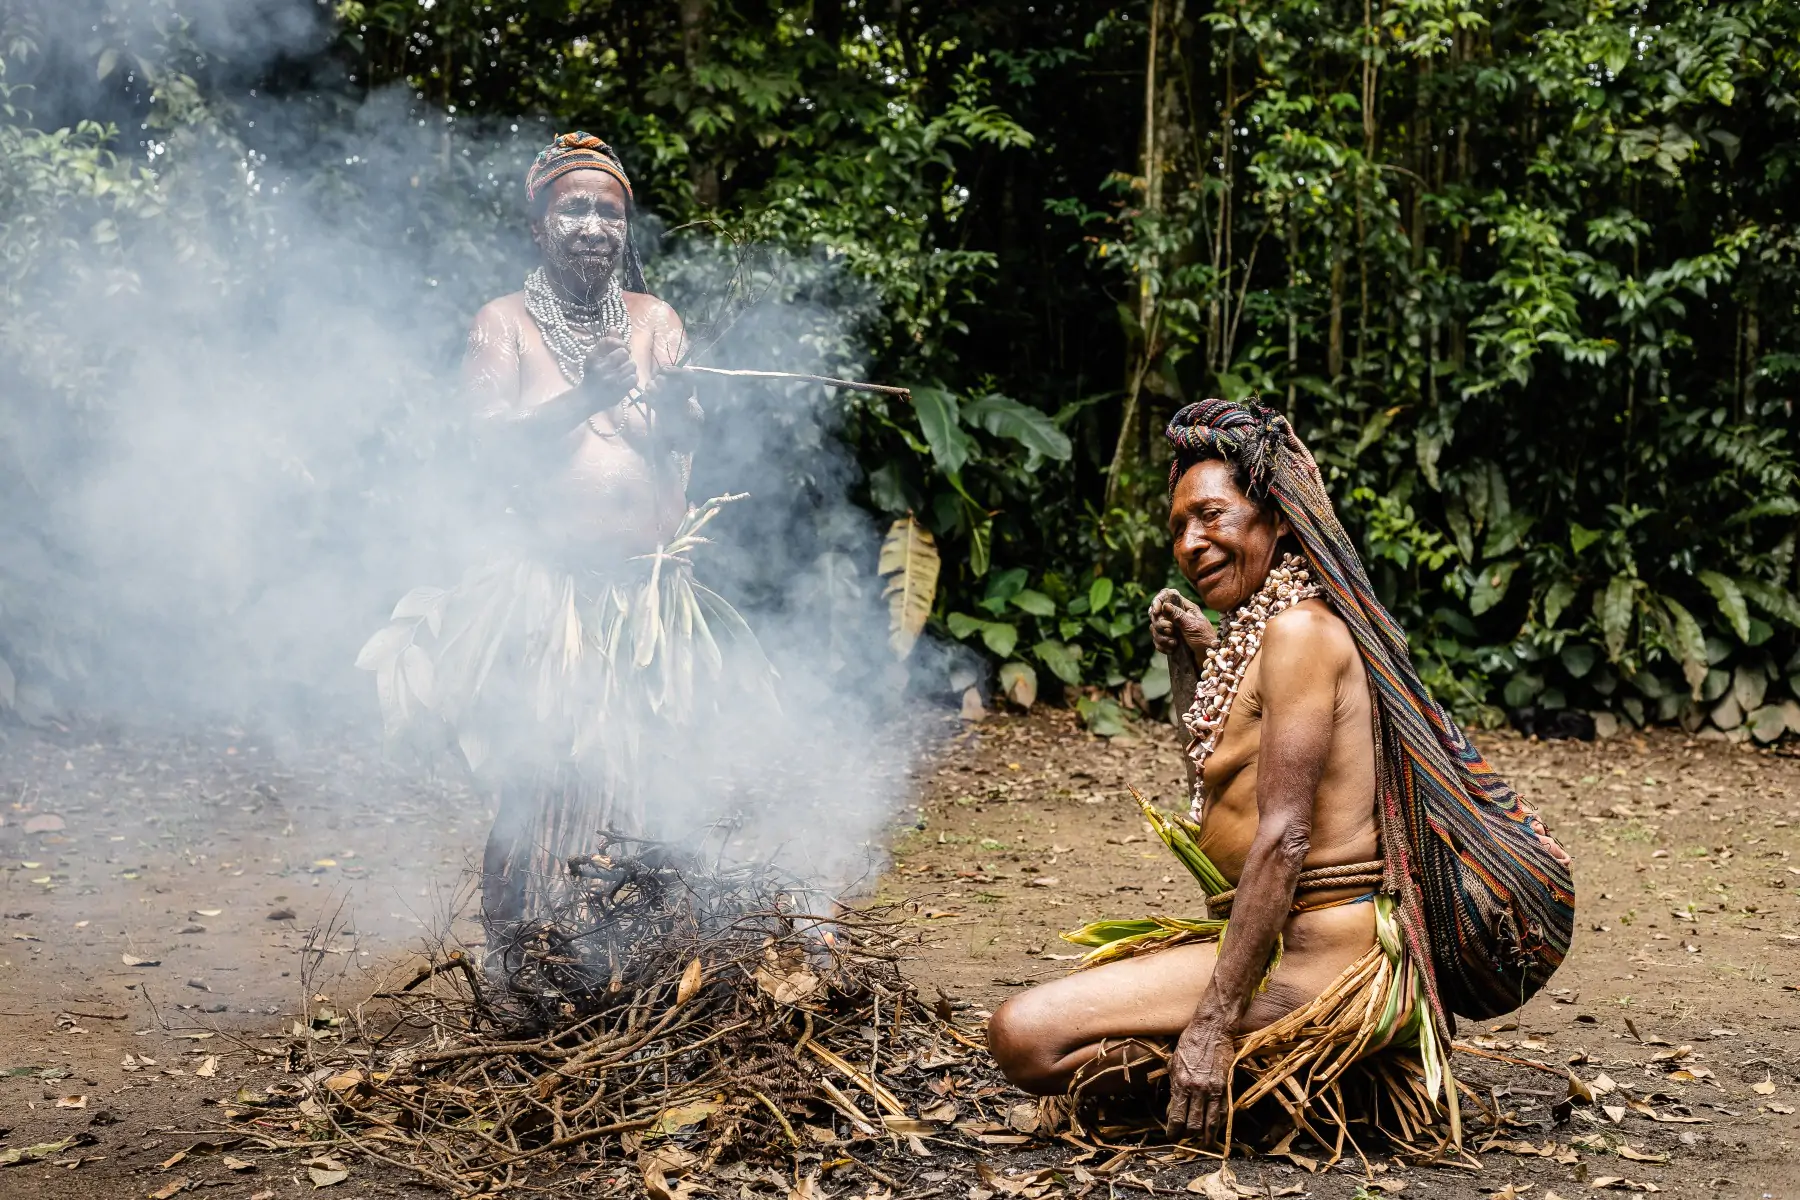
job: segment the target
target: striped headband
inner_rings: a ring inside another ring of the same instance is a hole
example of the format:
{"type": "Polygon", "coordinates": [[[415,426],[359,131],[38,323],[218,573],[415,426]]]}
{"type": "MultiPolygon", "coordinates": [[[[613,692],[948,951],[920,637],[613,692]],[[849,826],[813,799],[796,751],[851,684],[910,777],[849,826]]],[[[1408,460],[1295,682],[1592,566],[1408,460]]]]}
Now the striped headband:
{"type": "Polygon", "coordinates": [[[1250,480],[1249,496],[1258,502],[1268,497],[1282,450],[1294,438],[1286,419],[1273,410],[1259,405],[1212,399],[1187,404],[1173,416],[1164,434],[1175,454],[1168,483],[1171,496],[1182,474],[1201,459],[1216,456],[1241,464],[1250,480]]]}
{"type": "Polygon", "coordinates": [[[635,199],[631,183],[610,146],[598,137],[582,131],[560,134],[538,154],[526,174],[525,187],[528,202],[533,201],[555,179],[576,170],[598,170],[615,178],[624,189],[629,201],[635,199]]]}

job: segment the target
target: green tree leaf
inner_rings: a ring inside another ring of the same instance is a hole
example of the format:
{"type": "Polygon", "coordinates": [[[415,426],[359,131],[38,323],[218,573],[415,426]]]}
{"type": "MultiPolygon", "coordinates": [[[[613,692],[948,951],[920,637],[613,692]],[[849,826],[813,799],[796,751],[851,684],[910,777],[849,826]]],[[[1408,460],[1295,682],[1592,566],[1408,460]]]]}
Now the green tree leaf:
{"type": "Polygon", "coordinates": [[[1478,570],[1475,584],[1470,593],[1470,612],[1478,616],[1490,610],[1504,598],[1519,564],[1515,559],[1499,563],[1492,563],[1482,567],[1478,570]]]}
{"type": "Polygon", "coordinates": [[[1008,658],[1013,652],[1018,642],[1018,632],[1015,626],[1002,622],[984,622],[981,629],[982,640],[989,651],[999,658],[1008,658]]]}
{"type": "Polygon", "coordinates": [[[1042,458],[1064,463],[1072,458],[1073,452],[1072,442],[1047,413],[998,393],[989,393],[963,406],[961,416],[966,423],[984,429],[991,434],[1008,438],[1025,447],[1029,454],[1024,469],[1034,471],[1042,458]]]}
{"type": "Polygon", "coordinates": [[[1034,655],[1059,679],[1069,685],[1080,684],[1082,649],[1054,639],[1046,639],[1035,644],[1032,648],[1034,655]]]}
{"type": "Polygon", "coordinates": [[[933,386],[912,389],[913,407],[918,417],[921,429],[938,467],[947,474],[956,474],[968,463],[974,446],[960,423],[958,400],[949,392],[933,386]]]}
{"type": "Polygon", "coordinates": [[[1685,607],[1673,599],[1665,596],[1660,598],[1661,605],[1668,618],[1672,647],[1681,667],[1693,699],[1698,702],[1708,673],[1707,654],[1704,636],[1697,621],[1685,607]]]}
{"type": "Polygon", "coordinates": [[[1757,579],[1743,578],[1736,581],[1741,593],[1769,615],[1792,627],[1800,628],[1800,599],[1781,587],[1757,579]]]}
{"type": "Polygon", "coordinates": [[[1546,590],[1543,607],[1543,620],[1546,628],[1554,628],[1559,618],[1574,598],[1576,590],[1572,581],[1565,578],[1557,580],[1546,590]]]}
{"type": "Polygon", "coordinates": [[[1634,612],[1634,602],[1637,584],[1634,579],[1623,575],[1615,575],[1604,590],[1596,595],[1596,606],[1609,660],[1616,662],[1622,657],[1630,634],[1634,612]]]}
{"type": "Polygon", "coordinates": [[[1044,617],[1054,616],[1057,606],[1047,595],[1032,589],[1022,589],[1011,597],[1011,603],[1020,609],[1035,616],[1044,617]]]}
{"type": "Polygon", "coordinates": [[[1095,579],[1090,586],[1088,594],[1089,611],[1096,614],[1105,610],[1112,600],[1115,588],[1113,581],[1109,578],[1103,576],[1095,579]]]}
{"type": "Polygon", "coordinates": [[[1716,571],[1702,569],[1696,577],[1711,592],[1728,624],[1741,641],[1747,641],[1750,636],[1749,617],[1744,593],[1734,580],[1716,571]]]}

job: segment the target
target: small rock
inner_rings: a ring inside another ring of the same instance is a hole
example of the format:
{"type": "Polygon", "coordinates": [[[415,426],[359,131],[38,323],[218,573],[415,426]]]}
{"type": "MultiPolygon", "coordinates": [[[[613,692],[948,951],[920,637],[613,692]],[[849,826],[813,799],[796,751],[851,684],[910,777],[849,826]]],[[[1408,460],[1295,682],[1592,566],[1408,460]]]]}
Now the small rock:
{"type": "Polygon", "coordinates": [[[210,991],[210,988],[204,980],[199,978],[190,978],[186,980],[186,986],[204,991],[210,991]]]}
{"type": "Polygon", "coordinates": [[[273,921],[293,920],[297,917],[295,911],[289,908],[284,907],[280,907],[268,912],[267,919],[273,921]]]}

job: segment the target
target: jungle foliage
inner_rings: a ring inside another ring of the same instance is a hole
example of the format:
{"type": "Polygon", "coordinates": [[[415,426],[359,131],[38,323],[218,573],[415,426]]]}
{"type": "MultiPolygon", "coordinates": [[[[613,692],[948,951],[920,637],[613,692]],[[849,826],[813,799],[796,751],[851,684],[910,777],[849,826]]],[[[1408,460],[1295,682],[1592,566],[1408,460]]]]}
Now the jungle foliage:
{"type": "MultiPolygon", "coordinates": [[[[892,1],[338,0],[273,56],[214,44],[179,19],[183,0],[88,0],[94,33],[51,54],[28,16],[11,19],[3,48],[7,87],[81,77],[84,86],[9,92],[0,135],[0,333],[17,395],[0,414],[0,450],[19,452],[21,412],[76,439],[101,408],[82,349],[36,335],[31,280],[50,262],[103,258],[125,223],[177,229],[188,218],[161,183],[176,136],[254,146],[243,98],[308,107],[320,143],[370,105],[402,103],[438,140],[446,169],[432,176],[461,268],[446,275],[470,311],[502,275],[486,234],[518,214],[493,162],[521,162],[544,127],[588,127],[620,146],[670,248],[720,237],[779,245],[817,269],[783,285],[809,303],[855,310],[854,336],[821,348],[828,363],[915,387],[915,405],[849,398],[842,433],[864,470],[857,497],[885,521],[915,513],[943,555],[933,621],[1003,665],[1009,690],[1030,670],[1060,679],[1096,729],[1166,689],[1140,618],[1148,596],[1168,582],[1160,424],[1189,398],[1255,396],[1286,411],[1315,450],[1383,595],[1410,631],[1429,683],[1465,715],[1498,720],[1500,707],[1609,709],[1628,721],[1800,733],[1800,559],[1800,421],[1800,8],[1774,0],[1532,0],[1288,0],[993,3],[892,1]],[[92,210],[90,246],[48,245],[70,207],[92,210]]],[[[71,652],[52,648],[10,561],[0,558],[0,658],[54,677],[71,652]]],[[[680,255],[662,266],[662,284],[681,299],[680,255]]]]}

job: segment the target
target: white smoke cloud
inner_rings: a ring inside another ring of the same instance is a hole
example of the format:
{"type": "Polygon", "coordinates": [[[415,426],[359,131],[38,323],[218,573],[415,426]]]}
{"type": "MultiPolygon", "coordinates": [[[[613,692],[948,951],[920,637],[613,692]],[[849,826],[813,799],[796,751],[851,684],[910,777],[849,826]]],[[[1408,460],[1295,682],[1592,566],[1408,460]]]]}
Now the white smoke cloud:
{"type": "MultiPolygon", "coordinates": [[[[311,737],[380,726],[370,676],[351,667],[359,645],[412,585],[449,584],[479,560],[492,490],[469,452],[454,374],[468,319],[485,299],[517,288],[533,261],[517,181],[548,130],[529,121],[447,122],[397,91],[374,96],[347,114],[313,96],[247,97],[222,123],[230,135],[150,124],[123,137],[119,150],[154,165],[168,213],[120,224],[117,247],[94,247],[91,228],[70,228],[70,258],[34,303],[54,343],[90,347],[93,382],[63,426],[25,438],[46,486],[39,511],[0,518],[0,546],[44,549],[56,567],[37,599],[71,617],[59,700],[94,715],[177,724],[232,719],[311,737]]],[[[782,702],[693,761],[658,807],[663,831],[691,830],[734,802],[753,801],[754,838],[828,880],[859,874],[863,849],[902,803],[907,753],[892,731],[908,679],[889,659],[874,563],[879,527],[847,500],[859,470],[833,436],[844,400],[811,387],[709,388],[710,421],[689,499],[726,491],[752,494],[717,524],[722,540],[696,563],[700,579],[744,607],[782,676],[782,702]]],[[[804,370],[855,369],[859,325],[874,301],[824,261],[761,256],[767,295],[732,326],[706,361],[804,370]]],[[[187,40],[247,79],[264,63],[318,44],[321,8],[310,0],[181,2],[187,40]]],[[[694,241],[649,264],[678,306],[721,291],[732,258],[694,241]]],[[[80,59],[93,24],[48,4],[34,30],[45,62],[80,59]]],[[[142,37],[165,6],[108,0],[98,6],[142,37]]],[[[51,95],[48,74],[31,106],[65,113],[88,102],[89,84],[51,95]]],[[[22,379],[42,381],[38,365],[12,364],[22,379]]]]}

